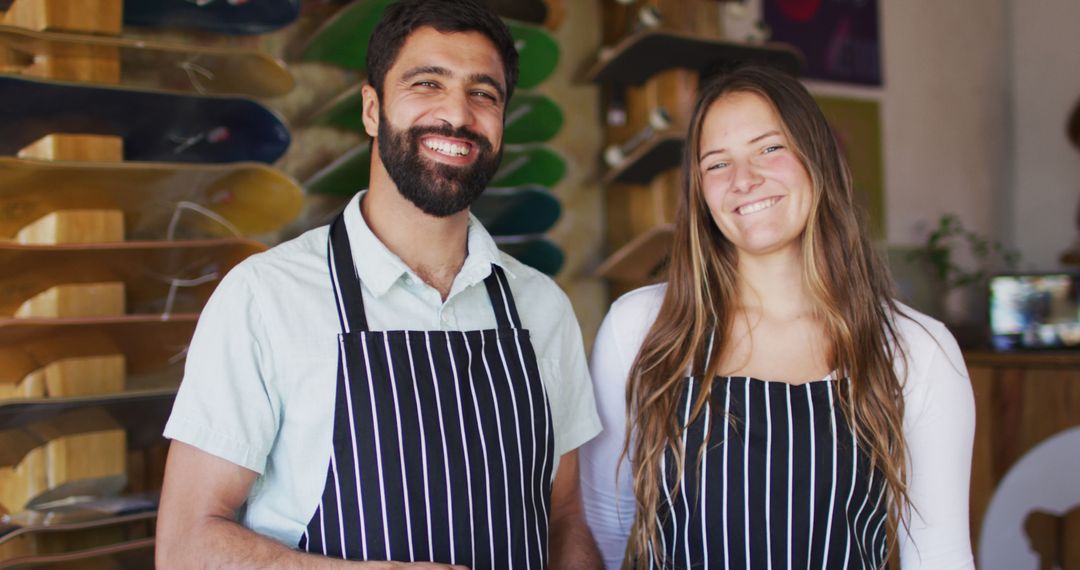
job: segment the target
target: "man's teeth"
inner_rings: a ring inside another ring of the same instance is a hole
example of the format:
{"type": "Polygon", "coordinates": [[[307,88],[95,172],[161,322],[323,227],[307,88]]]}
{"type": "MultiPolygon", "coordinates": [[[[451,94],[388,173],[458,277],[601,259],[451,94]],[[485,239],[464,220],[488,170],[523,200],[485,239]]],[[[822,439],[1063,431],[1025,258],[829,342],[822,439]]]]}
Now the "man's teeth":
{"type": "Polygon", "coordinates": [[[444,141],[429,140],[424,142],[425,146],[441,154],[452,156],[464,156],[468,155],[470,151],[469,146],[465,145],[460,145],[448,143],[444,141]]]}
{"type": "Polygon", "coordinates": [[[777,196],[741,207],[737,210],[740,215],[748,215],[768,208],[774,205],[780,200],[777,196]]]}

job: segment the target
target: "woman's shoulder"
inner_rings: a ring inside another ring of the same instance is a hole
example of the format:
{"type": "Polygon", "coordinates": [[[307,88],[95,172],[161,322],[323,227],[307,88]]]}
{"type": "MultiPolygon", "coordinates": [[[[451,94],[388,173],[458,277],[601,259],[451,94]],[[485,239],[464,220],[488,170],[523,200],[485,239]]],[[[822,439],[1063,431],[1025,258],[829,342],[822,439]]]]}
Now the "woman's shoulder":
{"type": "Polygon", "coordinates": [[[620,330],[633,330],[642,329],[647,330],[655,320],[663,300],[667,286],[666,282],[636,289],[624,294],[614,301],[609,310],[607,318],[615,323],[620,330]]]}
{"type": "Polygon", "coordinates": [[[899,348],[903,351],[895,369],[904,386],[905,395],[912,411],[922,408],[922,401],[930,393],[939,391],[952,385],[967,386],[968,376],[962,353],[953,335],[941,321],[901,304],[897,303],[897,310],[894,316],[893,324],[900,341],[899,348]]]}
{"type": "Polygon", "coordinates": [[[942,322],[899,302],[895,302],[896,310],[892,316],[892,324],[900,342],[906,351],[918,354],[927,354],[944,349],[948,345],[955,345],[955,341],[953,336],[942,322]]]}

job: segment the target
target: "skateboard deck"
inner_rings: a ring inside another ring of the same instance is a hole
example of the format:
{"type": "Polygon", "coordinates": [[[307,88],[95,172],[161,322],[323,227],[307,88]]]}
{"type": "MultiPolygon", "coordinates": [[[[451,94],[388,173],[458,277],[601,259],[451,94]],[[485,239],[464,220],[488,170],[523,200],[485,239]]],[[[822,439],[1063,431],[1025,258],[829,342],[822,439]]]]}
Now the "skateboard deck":
{"type": "MultiPolygon", "coordinates": [[[[560,108],[548,97],[538,93],[516,92],[507,105],[503,136],[504,144],[518,144],[548,141],[556,135],[562,127],[564,118],[560,108]]],[[[310,123],[314,125],[332,126],[365,134],[362,118],[362,106],[361,85],[357,85],[336,97],[320,110],[313,114],[310,123]]]]}
{"type": "Polygon", "coordinates": [[[501,164],[489,186],[496,187],[515,187],[533,185],[552,187],[562,180],[566,172],[566,161],[560,154],[548,147],[541,145],[509,145],[505,147],[501,164]]]}
{"type": "Polygon", "coordinates": [[[239,35],[262,34],[282,28],[296,20],[300,12],[300,0],[261,0],[255,1],[233,0],[124,0],[123,20],[125,25],[152,27],[186,28],[225,34],[239,35]]]}
{"type": "Polygon", "coordinates": [[[547,275],[554,276],[560,271],[565,261],[565,255],[560,247],[548,238],[541,236],[508,236],[495,238],[496,243],[501,250],[522,262],[547,275]]]}
{"type": "Polygon", "coordinates": [[[303,197],[298,182],[278,171],[261,163],[238,163],[223,165],[22,160],[0,156],[0,240],[12,240],[20,229],[53,211],[72,209],[116,209],[124,211],[125,235],[131,239],[165,239],[174,216],[178,219],[173,238],[196,238],[262,234],[277,231],[300,214],[303,197]],[[205,209],[220,219],[216,221],[190,208],[205,209]]]}
{"type": "Polygon", "coordinates": [[[162,242],[124,242],[105,244],[36,246],[0,244],[0,265],[6,269],[0,279],[0,316],[12,316],[21,303],[53,286],[105,282],[124,282],[127,309],[129,313],[196,313],[200,311],[221,278],[240,261],[267,248],[259,242],[232,239],[210,240],[162,242]],[[187,286],[173,286],[187,282],[187,286]]]}
{"type": "MultiPolygon", "coordinates": [[[[138,387],[141,377],[152,377],[176,367],[182,362],[194,330],[198,314],[173,314],[166,318],[161,315],[134,315],[103,318],[33,318],[0,320],[0,384],[16,385],[30,374],[48,365],[62,360],[116,354],[124,356],[128,378],[128,388],[138,387]]],[[[161,385],[155,377],[153,385],[161,385]]]]}
{"type": "Polygon", "coordinates": [[[57,554],[22,557],[0,562],[0,570],[14,569],[85,570],[89,568],[128,569],[154,568],[154,538],[150,537],[63,553],[57,554]]]}
{"type": "Polygon", "coordinates": [[[471,207],[471,211],[481,222],[492,236],[501,236],[539,234],[549,230],[557,221],[561,213],[561,204],[547,189],[536,185],[516,188],[487,188],[471,207]]]}
{"type": "Polygon", "coordinates": [[[674,230],[673,224],[661,224],[638,236],[610,255],[596,270],[596,274],[607,279],[636,282],[644,282],[656,277],[657,273],[665,264],[672,246],[674,230]]]}
{"type": "Polygon", "coordinates": [[[119,428],[126,431],[129,449],[142,449],[159,443],[176,394],[175,389],[132,391],[117,394],[63,398],[47,398],[13,401],[0,403],[0,466],[14,465],[31,450],[48,442],[65,436],[119,428]]]}
{"type": "Polygon", "coordinates": [[[41,58],[89,57],[102,52],[118,54],[121,68],[120,84],[136,87],[205,94],[228,94],[251,97],[270,97],[287,94],[294,86],[293,78],[282,62],[261,52],[234,48],[220,48],[83,34],[32,31],[16,27],[0,25],[0,63],[6,60],[13,63],[0,66],[0,72],[40,76],[33,70],[41,58]]]}
{"type": "Polygon", "coordinates": [[[741,44],[689,33],[658,29],[646,29],[627,36],[615,46],[602,49],[597,61],[585,76],[592,82],[640,85],[660,71],[675,68],[694,69],[705,73],[719,64],[754,63],[771,65],[796,75],[802,67],[803,59],[800,53],[794,48],[785,44],[769,43],[758,45],[741,44]]]}
{"type": "Polygon", "coordinates": [[[669,131],[659,133],[625,157],[623,161],[606,172],[602,180],[605,185],[614,183],[649,184],[657,174],[666,170],[678,167],[681,162],[685,136],[679,133],[669,131]]]}
{"type": "MultiPolygon", "coordinates": [[[[490,184],[491,187],[519,187],[536,185],[550,187],[558,183],[565,174],[566,168],[565,160],[550,148],[540,145],[509,145],[505,147],[501,164],[490,184]]],[[[308,194],[323,194],[347,197],[368,186],[371,156],[369,144],[365,143],[349,151],[310,177],[303,185],[308,194]]]]}
{"type": "Polygon", "coordinates": [[[66,550],[73,544],[113,543],[151,534],[155,519],[158,500],[156,494],[149,495],[121,496],[89,500],[64,501],[70,505],[46,510],[28,510],[8,515],[0,523],[0,564],[16,558],[57,554],[66,550]]]}
{"type": "Polygon", "coordinates": [[[21,149],[46,135],[56,133],[114,135],[124,137],[124,159],[133,161],[206,162],[213,163],[246,161],[273,162],[283,154],[289,145],[290,135],[284,122],[276,113],[250,99],[199,95],[184,95],[160,91],[141,90],[2,76],[0,80],[0,155],[14,155],[21,149]]]}
{"type": "MultiPolygon", "coordinates": [[[[356,0],[343,8],[326,21],[311,37],[301,51],[301,59],[308,61],[320,61],[366,73],[367,43],[377,23],[392,0],[356,0]]],[[[551,35],[540,27],[520,22],[506,21],[514,40],[519,56],[519,73],[518,88],[527,89],[537,86],[549,76],[557,66],[559,58],[559,47],[551,35]]]]}

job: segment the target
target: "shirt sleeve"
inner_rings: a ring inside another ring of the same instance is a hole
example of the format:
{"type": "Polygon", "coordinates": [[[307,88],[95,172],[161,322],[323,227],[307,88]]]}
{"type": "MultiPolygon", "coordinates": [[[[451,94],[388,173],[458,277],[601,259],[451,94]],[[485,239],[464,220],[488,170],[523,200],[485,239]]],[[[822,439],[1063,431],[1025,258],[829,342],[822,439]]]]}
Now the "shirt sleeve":
{"type": "Polygon", "coordinates": [[[628,375],[634,354],[625,354],[619,345],[617,315],[614,309],[607,315],[600,328],[592,351],[591,366],[596,402],[602,428],[601,434],[583,446],[579,454],[582,499],[587,522],[598,544],[607,568],[620,568],[635,510],[632,476],[629,462],[621,458],[626,428],[625,394],[628,375]]]}
{"type": "Polygon", "coordinates": [[[925,342],[914,343],[909,349],[907,368],[910,372],[906,386],[904,430],[910,460],[909,491],[912,507],[909,533],[900,528],[899,541],[902,570],[926,569],[945,570],[974,568],[969,529],[969,490],[975,419],[974,397],[964,361],[956,341],[943,325],[933,322],[925,326],[932,334],[925,335],[925,342]]]}
{"type": "Polygon", "coordinates": [[[552,412],[555,431],[555,449],[557,456],[573,451],[594,437],[601,429],[595,406],[591,381],[579,325],[568,298],[559,291],[562,304],[561,315],[558,320],[556,337],[559,349],[557,362],[540,357],[541,373],[546,374],[551,373],[543,368],[550,366],[557,367],[558,382],[550,390],[557,390],[556,399],[552,403],[552,412]]]}
{"type": "Polygon", "coordinates": [[[203,310],[188,351],[183,380],[164,433],[165,437],[186,443],[211,454],[261,474],[278,428],[278,416],[268,384],[269,349],[252,283],[254,278],[249,261],[237,266],[222,280],[203,310]]]}

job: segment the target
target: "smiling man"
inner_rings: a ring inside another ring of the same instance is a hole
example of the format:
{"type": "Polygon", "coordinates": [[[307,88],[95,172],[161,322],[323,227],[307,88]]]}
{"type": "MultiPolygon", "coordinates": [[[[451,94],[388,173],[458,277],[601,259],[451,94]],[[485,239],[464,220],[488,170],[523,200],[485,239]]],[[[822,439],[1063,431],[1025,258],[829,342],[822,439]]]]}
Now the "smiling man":
{"type": "Polygon", "coordinates": [[[363,111],[365,129],[374,139],[370,188],[359,193],[330,226],[316,229],[242,263],[225,278],[204,311],[189,351],[186,374],[165,434],[172,439],[158,518],[158,567],[449,568],[600,568],[599,556],[581,515],[576,449],[600,431],[578,325],[566,297],[551,280],[502,253],[468,209],[499,167],[506,105],[517,79],[517,54],[506,26],[477,1],[404,0],[390,6],[370,39],[363,111]]]}

